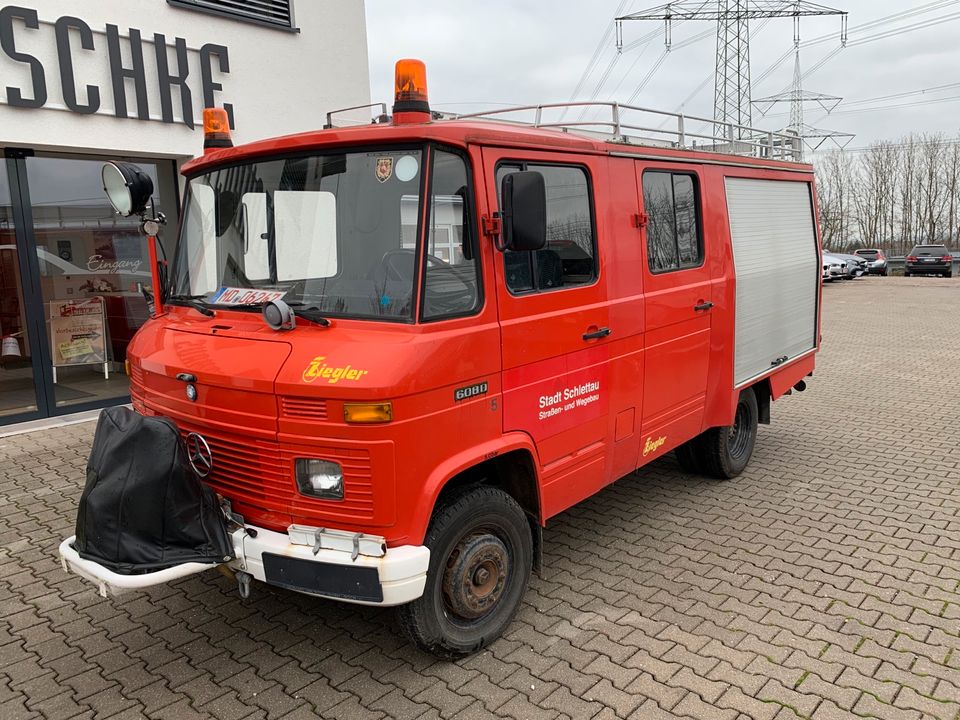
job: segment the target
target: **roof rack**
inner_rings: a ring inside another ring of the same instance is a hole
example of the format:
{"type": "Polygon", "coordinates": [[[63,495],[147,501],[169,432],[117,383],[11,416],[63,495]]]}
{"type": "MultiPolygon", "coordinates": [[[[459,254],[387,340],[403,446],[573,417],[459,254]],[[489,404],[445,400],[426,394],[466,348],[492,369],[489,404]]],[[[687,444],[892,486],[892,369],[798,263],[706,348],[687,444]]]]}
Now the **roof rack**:
{"type": "Polygon", "coordinates": [[[611,102],[585,101],[519,106],[466,114],[444,115],[447,119],[484,119],[543,128],[551,128],[617,143],[677,148],[790,161],[802,161],[802,140],[797,134],[776,132],[700,117],[611,102]],[[573,108],[583,109],[576,121],[563,121],[564,116],[573,108]],[[600,109],[602,117],[595,119],[585,119],[591,108],[600,109]],[[552,118],[557,110],[560,117],[552,118]],[[533,112],[532,122],[528,117],[533,112]],[[526,113],[527,119],[520,119],[526,113]],[[659,126],[654,126],[659,119],[659,126]]]}

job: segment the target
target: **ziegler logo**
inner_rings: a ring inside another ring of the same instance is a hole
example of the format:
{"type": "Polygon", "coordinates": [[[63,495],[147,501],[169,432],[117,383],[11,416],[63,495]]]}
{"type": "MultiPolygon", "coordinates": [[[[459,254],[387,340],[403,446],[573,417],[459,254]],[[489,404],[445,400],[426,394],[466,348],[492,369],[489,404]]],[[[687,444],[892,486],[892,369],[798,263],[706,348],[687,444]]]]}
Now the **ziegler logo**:
{"type": "Polygon", "coordinates": [[[368,371],[354,368],[348,365],[341,367],[333,367],[326,365],[324,356],[319,356],[314,358],[303,372],[302,377],[303,382],[310,383],[314,382],[318,378],[326,379],[329,384],[335,384],[342,380],[355,381],[359,380],[368,373],[368,371]]]}
{"type": "Polygon", "coordinates": [[[660,448],[664,444],[666,440],[665,436],[661,436],[655,440],[649,437],[646,439],[642,455],[646,456],[660,448]]]}
{"type": "Polygon", "coordinates": [[[480,383],[465,387],[459,388],[454,391],[454,398],[456,402],[482,395],[487,394],[488,390],[488,383],[485,382],[480,383]]]}

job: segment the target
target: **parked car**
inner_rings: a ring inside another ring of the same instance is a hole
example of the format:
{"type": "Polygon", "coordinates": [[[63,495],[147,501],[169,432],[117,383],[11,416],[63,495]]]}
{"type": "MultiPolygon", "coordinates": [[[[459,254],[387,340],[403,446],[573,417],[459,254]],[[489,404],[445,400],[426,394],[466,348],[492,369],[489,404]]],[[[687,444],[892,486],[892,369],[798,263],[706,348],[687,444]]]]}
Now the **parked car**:
{"type": "Polygon", "coordinates": [[[868,273],[884,276],[888,274],[886,257],[882,250],[878,249],[856,249],[854,254],[867,260],[868,273]]]}
{"type": "Polygon", "coordinates": [[[944,244],[930,244],[928,245],[916,245],[906,258],[906,262],[904,276],[927,274],[937,274],[948,278],[952,277],[953,256],[944,244]]]}
{"type": "Polygon", "coordinates": [[[846,272],[846,266],[839,258],[835,258],[829,255],[825,254],[822,261],[822,280],[825,282],[831,282],[842,277],[846,272]]]}
{"type": "Polygon", "coordinates": [[[867,274],[867,261],[859,256],[840,253],[835,253],[831,251],[825,251],[824,256],[830,256],[843,267],[844,271],[842,275],[843,279],[854,279],[867,274]]]}

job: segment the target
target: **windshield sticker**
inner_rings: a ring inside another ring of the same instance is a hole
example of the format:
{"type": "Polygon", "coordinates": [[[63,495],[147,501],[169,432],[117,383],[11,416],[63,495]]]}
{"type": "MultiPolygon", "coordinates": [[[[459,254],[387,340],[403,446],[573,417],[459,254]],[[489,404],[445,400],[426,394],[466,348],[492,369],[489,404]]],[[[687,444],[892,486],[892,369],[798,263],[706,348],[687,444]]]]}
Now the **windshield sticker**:
{"type": "Polygon", "coordinates": [[[405,155],[396,162],[395,173],[398,180],[402,182],[407,182],[413,179],[417,174],[419,167],[416,158],[410,155],[405,155]]]}
{"type": "Polygon", "coordinates": [[[312,383],[318,378],[326,379],[329,384],[335,384],[341,380],[358,381],[369,372],[354,368],[350,365],[335,367],[330,366],[325,363],[325,356],[319,356],[312,359],[302,374],[302,380],[306,383],[312,383]]]}
{"type": "Polygon", "coordinates": [[[376,178],[381,183],[385,183],[392,177],[393,171],[394,159],[391,157],[379,157],[376,162],[376,178]]]}
{"type": "Polygon", "coordinates": [[[247,288],[221,287],[219,291],[207,302],[211,304],[246,305],[259,305],[280,299],[285,296],[287,291],[275,290],[263,290],[247,288]]]}

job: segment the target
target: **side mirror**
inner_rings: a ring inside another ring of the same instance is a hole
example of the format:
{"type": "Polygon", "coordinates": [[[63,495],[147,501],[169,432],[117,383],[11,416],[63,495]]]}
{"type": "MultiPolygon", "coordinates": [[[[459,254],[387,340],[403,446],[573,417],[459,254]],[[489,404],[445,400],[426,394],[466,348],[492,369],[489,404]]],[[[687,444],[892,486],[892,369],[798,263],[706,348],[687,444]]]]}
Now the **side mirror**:
{"type": "Polygon", "coordinates": [[[118,162],[110,162],[103,166],[101,174],[104,191],[117,213],[125,217],[140,215],[144,212],[153,192],[153,184],[151,178],[140,170],[137,166],[130,163],[118,162]]]}
{"type": "Polygon", "coordinates": [[[542,249],[546,244],[546,198],[545,183],[542,175],[534,171],[523,171],[508,174],[503,178],[501,187],[503,240],[504,249],[515,251],[530,251],[542,249]]]}

